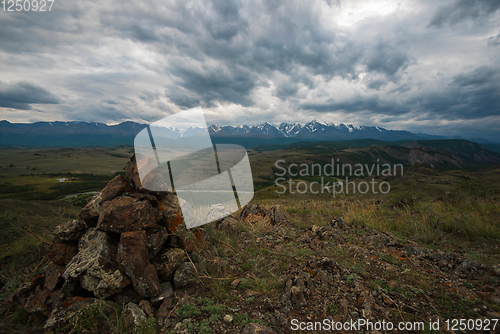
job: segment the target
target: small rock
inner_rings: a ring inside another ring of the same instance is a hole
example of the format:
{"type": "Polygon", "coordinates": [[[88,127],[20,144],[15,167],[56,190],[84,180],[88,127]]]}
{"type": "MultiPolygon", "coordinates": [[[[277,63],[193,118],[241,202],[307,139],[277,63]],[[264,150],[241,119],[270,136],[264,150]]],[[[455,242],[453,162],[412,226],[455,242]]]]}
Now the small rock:
{"type": "Polygon", "coordinates": [[[174,283],[176,288],[183,288],[194,285],[197,281],[197,271],[193,264],[189,262],[184,262],[176,271],[174,275],[174,283]]]}
{"type": "Polygon", "coordinates": [[[173,276],[178,267],[186,260],[186,254],[184,250],[180,248],[171,248],[161,252],[154,258],[152,262],[157,272],[160,279],[164,281],[167,281],[173,278],[173,276]]]}
{"type": "Polygon", "coordinates": [[[166,282],[161,283],[161,291],[159,295],[150,299],[153,304],[157,304],[163,301],[164,299],[173,297],[174,294],[173,289],[170,282],[166,280],[166,282]]]}
{"type": "Polygon", "coordinates": [[[236,279],[231,283],[231,287],[235,288],[239,287],[237,286],[243,281],[240,279],[236,279]]]}
{"type": "Polygon", "coordinates": [[[341,306],[343,309],[347,309],[348,307],[348,301],[346,299],[342,298],[339,302],[341,306]]]}
{"type": "Polygon", "coordinates": [[[167,321],[168,321],[168,317],[170,313],[169,309],[172,308],[172,302],[171,298],[166,298],[168,299],[164,299],[155,316],[156,319],[160,325],[160,326],[164,326],[167,321]]]}
{"type": "Polygon", "coordinates": [[[133,303],[128,303],[125,310],[125,315],[124,315],[126,326],[129,328],[131,328],[139,325],[147,320],[146,315],[144,312],[137,304],[133,303]]]}
{"type": "Polygon", "coordinates": [[[271,220],[269,216],[269,212],[263,207],[259,204],[247,204],[242,211],[240,215],[240,217],[243,221],[251,223],[254,223],[263,220],[267,220],[269,223],[271,220]]]}
{"type": "Polygon", "coordinates": [[[268,328],[262,325],[254,323],[250,323],[243,329],[242,334],[275,334],[275,332],[268,328]]]}
{"type": "Polygon", "coordinates": [[[289,301],[292,307],[296,310],[300,310],[308,304],[306,298],[308,294],[307,286],[309,285],[310,274],[305,272],[302,270],[294,270],[291,276],[286,283],[285,288],[285,299],[289,301]]]}
{"type": "Polygon", "coordinates": [[[230,315],[228,314],[224,316],[223,320],[228,323],[231,323],[233,321],[233,317],[230,315]]]}
{"type": "Polygon", "coordinates": [[[397,281],[393,280],[391,280],[390,282],[389,280],[388,287],[388,288],[392,290],[398,287],[399,285],[397,281]]]}
{"type": "Polygon", "coordinates": [[[153,259],[158,253],[160,251],[167,240],[169,235],[167,229],[160,225],[158,225],[152,229],[148,230],[148,234],[147,238],[148,244],[148,248],[150,259],[153,259]]]}
{"type": "Polygon", "coordinates": [[[149,318],[154,316],[154,310],[152,306],[150,301],[146,300],[142,300],[139,302],[139,306],[149,318]]]}
{"type": "Polygon", "coordinates": [[[281,206],[276,205],[271,208],[271,209],[268,214],[268,216],[270,219],[271,224],[276,225],[280,225],[285,226],[290,224],[290,220],[288,216],[284,210],[280,207],[281,206]]]}

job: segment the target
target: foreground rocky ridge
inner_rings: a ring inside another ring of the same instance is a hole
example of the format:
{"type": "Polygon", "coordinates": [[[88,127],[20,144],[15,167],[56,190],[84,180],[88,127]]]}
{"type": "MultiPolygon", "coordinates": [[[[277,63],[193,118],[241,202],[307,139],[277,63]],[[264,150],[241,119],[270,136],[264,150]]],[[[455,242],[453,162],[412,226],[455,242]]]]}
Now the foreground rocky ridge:
{"type": "MultiPolygon", "coordinates": [[[[149,323],[153,331],[172,332],[258,333],[291,332],[291,321],[321,321],[327,317],[337,322],[360,318],[391,321],[417,321],[441,318],[500,318],[499,266],[484,266],[460,253],[430,250],[412,242],[402,243],[390,233],[382,233],[360,225],[347,224],[340,218],[333,218],[326,225],[300,229],[291,222],[284,210],[276,205],[269,210],[258,204],[248,204],[238,217],[232,214],[208,226],[221,235],[231,237],[236,246],[208,242],[213,239],[205,229],[187,230],[182,226],[181,201],[169,193],[148,193],[141,188],[134,159],[127,166],[127,177],[117,176],[82,209],[79,219],[64,223],[54,230],[54,240],[48,253],[49,261],[42,275],[37,276],[11,296],[10,301],[21,306],[31,313],[43,314],[46,319],[45,331],[68,332],[74,329],[73,319],[89,308],[98,308],[100,313],[108,315],[123,307],[125,330],[130,332],[149,323]],[[253,270],[243,259],[243,254],[249,254],[262,262],[272,265],[275,284],[269,287],[260,287],[261,277],[270,273],[253,270]],[[217,297],[215,288],[223,289],[223,297],[217,297]],[[221,250],[227,247],[224,257],[221,250]]],[[[225,209],[215,206],[212,213],[225,209]]]]}

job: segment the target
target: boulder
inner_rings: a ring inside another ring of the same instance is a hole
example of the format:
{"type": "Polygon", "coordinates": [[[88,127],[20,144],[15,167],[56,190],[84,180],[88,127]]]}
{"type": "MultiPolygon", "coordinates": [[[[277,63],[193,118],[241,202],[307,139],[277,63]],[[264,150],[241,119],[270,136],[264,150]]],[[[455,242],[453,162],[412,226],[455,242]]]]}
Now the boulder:
{"type": "Polygon", "coordinates": [[[161,217],[161,212],[156,208],[151,205],[150,201],[145,198],[139,198],[128,196],[122,196],[104,203],[99,218],[97,225],[97,229],[101,231],[119,233],[143,230],[149,228],[155,227],[156,223],[160,221],[161,217]]]}
{"type": "Polygon", "coordinates": [[[120,175],[117,175],[113,180],[109,182],[106,186],[100,193],[93,197],[91,201],[84,207],[80,213],[79,217],[84,220],[87,225],[91,227],[95,227],[98,221],[100,214],[102,210],[102,204],[119,196],[126,192],[130,192],[134,191],[134,189],[127,180],[120,175]]]}
{"type": "Polygon", "coordinates": [[[160,283],[154,266],[150,262],[147,247],[146,231],[135,231],[133,232],[126,232],[121,235],[116,258],[119,268],[131,278],[135,290],[143,297],[152,297],[156,296],[160,293],[161,289],[160,283]]]}
{"type": "Polygon", "coordinates": [[[91,227],[82,237],[79,243],[79,252],[66,267],[66,269],[62,276],[66,281],[79,280],[83,288],[94,293],[98,298],[105,298],[120,291],[131,282],[116,268],[115,259],[117,250],[116,246],[105,232],[98,231],[91,227]]]}

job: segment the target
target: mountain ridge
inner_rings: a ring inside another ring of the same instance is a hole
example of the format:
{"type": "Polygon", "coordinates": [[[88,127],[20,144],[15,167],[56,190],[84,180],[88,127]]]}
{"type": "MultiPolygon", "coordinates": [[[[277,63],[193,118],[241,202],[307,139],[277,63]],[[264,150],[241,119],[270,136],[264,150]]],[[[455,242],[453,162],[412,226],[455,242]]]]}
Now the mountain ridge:
{"type": "MultiPolygon", "coordinates": [[[[148,125],[130,121],[112,125],[96,122],[64,121],[25,123],[11,123],[3,119],[0,123],[0,146],[87,146],[91,145],[110,146],[121,144],[132,144],[136,134],[148,125]]],[[[421,133],[416,134],[405,130],[391,130],[376,126],[357,126],[350,124],[337,124],[314,120],[304,124],[289,122],[267,122],[257,125],[222,126],[214,124],[208,127],[209,134],[213,137],[274,138],[285,138],[315,141],[331,140],[336,141],[343,140],[372,139],[388,141],[409,140],[456,139],[465,139],[460,137],[440,136],[421,133]]],[[[198,128],[179,129],[175,128],[168,128],[166,137],[174,140],[185,136],[190,136],[197,132],[198,128]]],[[[499,144],[482,138],[471,138],[470,140],[477,143],[499,144]]]]}

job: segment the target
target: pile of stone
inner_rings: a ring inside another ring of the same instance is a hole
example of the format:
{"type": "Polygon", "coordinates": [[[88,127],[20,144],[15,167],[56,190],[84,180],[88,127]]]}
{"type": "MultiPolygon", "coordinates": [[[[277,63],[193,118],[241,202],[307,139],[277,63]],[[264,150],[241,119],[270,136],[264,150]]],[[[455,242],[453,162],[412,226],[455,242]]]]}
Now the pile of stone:
{"type": "Polygon", "coordinates": [[[157,316],[159,322],[166,321],[167,310],[172,307],[173,290],[187,288],[195,282],[197,270],[188,254],[205,250],[208,246],[203,229],[185,230],[181,210],[182,201],[169,192],[148,192],[141,185],[134,156],[126,166],[126,177],[118,175],[82,209],[78,219],[69,221],[55,228],[54,239],[48,254],[50,260],[43,275],[38,276],[22,287],[11,297],[11,301],[20,305],[29,312],[38,312],[49,316],[45,329],[56,328],[67,314],[95,302],[125,304],[134,322],[148,314],[157,316]]]}

